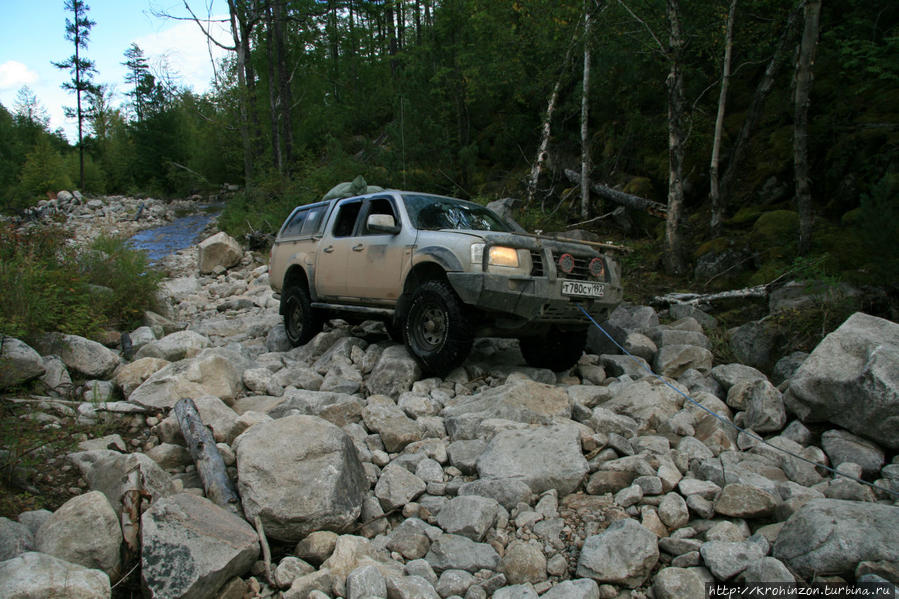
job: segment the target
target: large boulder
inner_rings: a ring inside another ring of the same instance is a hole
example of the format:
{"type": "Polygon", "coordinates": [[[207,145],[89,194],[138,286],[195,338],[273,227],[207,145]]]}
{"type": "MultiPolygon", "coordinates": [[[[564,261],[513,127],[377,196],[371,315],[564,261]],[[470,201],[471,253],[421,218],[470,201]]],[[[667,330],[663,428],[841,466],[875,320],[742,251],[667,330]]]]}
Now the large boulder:
{"type": "Polygon", "coordinates": [[[825,576],[830,575],[851,576],[860,562],[899,561],[899,538],[895,535],[899,527],[899,506],[834,499],[813,499],[804,505],[787,520],[777,537],[773,550],[773,556],[786,564],[803,578],[810,579],[816,575],[825,576]]]}
{"type": "Polygon", "coordinates": [[[36,552],[28,552],[0,563],[0,596],[9,599],[40,599],[52,597],[63,597],[71,599],[109,599],[112,593],[109,578],[104,572],[68,562],[47,554],[36,552]]]}
{"type": "Polygon", "coordinates": [[[518,430],[506,430],[496,433],[476,462],[480,479],[516,479],[525,482],[533,492],[538,494],[550,489],[556,489],[561,497],[570,493],[579,486],[589,468],[581,450],[579,429],[572,425],[559,424],[518,430]]]}
{"type": "Polygon", "coordinates": [[[119,576],[121,564],[120,549],[123,538],[117,515],[106,496],[101,491],[93,491],[74,497],[65,503],[45,521],[38,531],[35,540],[35,548],[39,551],[82,566],[102,570],[113,580],[119,576]]]}
{"type": "Polygon", "coordinates": [[[421,377],[421,369],[417,362],[411,357],[404,345],[393,345],[384,349],[367,379],[366,385],[371,394],[381,394],[396,398],[401,394],[411,389],[413,383],[421,377]]]}
{"type": "Polygon", "coordinates": [[[15,338],[3,336],[0,339],[0,389],[4,389],[19,385],[44,374],[45,368],[43,361],[39,353],[25,343],[15,338]]]}
{"type": "Polygon", "coordinates": [[[144,406],[160,409],[172,408],[181,398],[211,395],[219,398],[228,403],[232,403],[239,393],[243,391],[242,374],[242,364],[235,362],[228,352],[211,347],[193,358],[173,362],[157,371],[148,378],[129,395],[128,400],[144,406]]]}
{"type": "Polygon", "coordinates": [[[117,514],[121,512],[123,494],[134,487],[129,481],[132,473],[136,470],[143,490],[149,493],[151,502],[163,497],[174,494],[176,490],[170,475],[148,456],[142,453],[123,454],[107,449],[99,449],[72,453],[68,457],[79,469],[91,490],[102,491],[117,514]]]}
{"type": "Polygon", "coordinates": [[[241,576],[248,572],[260,553],[258,538],[254,529],[242,518],[204,498],[182,493],[158,501],[145,512],[141,519],[142,580],[147,596],[157,599],[173,597],[196,599],[217,597],[219,588],[233,577],[241,576]]]}
{"type": "Polygon", "coordinates": [[[899,324],[862,313],[857,313],[848,318],[837,330],[826,336],[794,374],[784,398],[787,408],[799,416],[805,422],[827,421],[893,449],[899,449],[899,324]]]}
{"type": "Polygon", "coordinates": [[[120,359],[117,354],[100,343],[75,335],[70,335],[58,333],[50,333],[41,337],[35,349],[45,355],[52,354],[58,355],[69,369],[89,378],[102,379],[110,378],[113,372],[120,363],[120,359]]]}
{"type": "Polygon", "coordinates": [[[477,433],[477,424],[484,419],[499,418],[529,424],[550,424],[555,417],[570,418],[571,414],[570,400],[564,389],[551,385],[536,382],[520,375],[511,377],[507,383],[498,387],[489,388],[473,396],[464,396],[454,399],[451,405],[443,409],[441,413],[445,420],[447,430],[453,439],[470,438],[477,433]]]}
{"type": "Polygon", "coordinates": [[[243,257],[243,253],[238,242],[224,232],[220,232],[198,243],[199,251],[199,271],[202,275],[211,273],[218,267],[229,268],[238,264],[243,257]]]}
{"type": "Polygon", "coordinates": [[[408,444],[422,439],[424,435],[423,429],[416,421],[409,418],[393,401],[390,397],[383,395],[374,395],[368,398],[368,402],[361,414],[368,429],[379,434],[386,450],[390,452],[399,452],[408,444]]]}
{"type": "Polygon", "coordinates": [[[360,515],[364,497],[369,485],[352,440],[338,427],[318,417],[294,415],[253,425],[235,441],[238,467],[238,488],[247,518],[251,521],[259,514],[269,537],[294,542],[316,530],[345,530],[360,515]]]}
{"type": "Polygon", "coordinates": [[[136,354],[135,358],[158,358],[172,362],[196,356],[201,351],[210,345],[210,340],[197,332],[188,330],[174,332],[160,339],[150,342],[141,347],[136,354]]]}

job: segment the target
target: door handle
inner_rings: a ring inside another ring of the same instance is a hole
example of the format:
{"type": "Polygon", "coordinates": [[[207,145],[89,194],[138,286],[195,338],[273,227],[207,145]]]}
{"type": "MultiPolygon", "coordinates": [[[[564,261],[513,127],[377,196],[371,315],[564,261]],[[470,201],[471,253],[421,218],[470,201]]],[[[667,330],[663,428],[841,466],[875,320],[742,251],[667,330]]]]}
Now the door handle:
{"type": "Polygon", "coordinates": [[[334,248],[333,246],[329,246],[323,249],[324,254],[325,253],[332,253],[334,252],[334,248]]]}
{"type": "Polygon", "coordinates": [[[356,252],[360,252],[364,250],[365,246],[361,243],[359,243],[351,248],[352,250],[356,252]]]}

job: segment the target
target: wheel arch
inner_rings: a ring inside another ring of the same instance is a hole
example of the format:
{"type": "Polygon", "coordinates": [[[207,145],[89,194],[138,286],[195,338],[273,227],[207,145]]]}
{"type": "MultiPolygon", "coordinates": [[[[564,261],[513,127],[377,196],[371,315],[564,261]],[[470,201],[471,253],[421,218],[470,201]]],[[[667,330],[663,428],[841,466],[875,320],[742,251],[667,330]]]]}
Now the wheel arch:
{"type": "Polygon", "coordinates": [[[404,282],[402,293],[398,299],[397,303],[395,320],[400,321],[405,318],[408,310],[412,295],[415,290],[426,282],[432,280],[440,280],[448,282],[446,272],[442,265],[436,262],[430,261],[423,261],[413,266],[408,273],[404,282]]]}
{"type": "MultiPolygon", "coordinates": [[[[282,298],[292,286],[297,286],[303,289],[312,296],[307,273],[301,266],[295,264],[290,267],[285,274],[283,281],[282,292],[282,298]]],[[[282,302],[278,313],[284,314],[284,303],[282,302]]]]}

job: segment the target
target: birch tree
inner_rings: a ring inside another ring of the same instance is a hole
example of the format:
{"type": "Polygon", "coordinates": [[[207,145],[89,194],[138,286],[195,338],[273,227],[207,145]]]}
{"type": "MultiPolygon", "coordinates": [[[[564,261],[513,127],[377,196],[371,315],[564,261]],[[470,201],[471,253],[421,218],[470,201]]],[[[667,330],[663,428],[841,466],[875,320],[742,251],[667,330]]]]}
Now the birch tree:
{"type": "Polygon", "coordinates": [[[720,152],[727,95],[731,74],[731,64],[733,41],[733,30],[737,0],[731,0],[728,12],[725,35],[722,74],[713,140],[713,144],[710,165],[710,191],[709,195],[711,207],[711,229],[713,236],[719,236],[723,218],[723,209],[720,196],[719,175],[720,152]]]}
{"type": "Polygon", "coordinates": [[[591,163],[589,137],[589,124],[590,72],[591,62],[590,39],[592,19],[592,0],[584,0],[584,36],[582,92],[581,107],[581,181],[580,189],[581,201],[580,211],[582,220],[587,220],[590,215],[590,175],[591,163]]]}

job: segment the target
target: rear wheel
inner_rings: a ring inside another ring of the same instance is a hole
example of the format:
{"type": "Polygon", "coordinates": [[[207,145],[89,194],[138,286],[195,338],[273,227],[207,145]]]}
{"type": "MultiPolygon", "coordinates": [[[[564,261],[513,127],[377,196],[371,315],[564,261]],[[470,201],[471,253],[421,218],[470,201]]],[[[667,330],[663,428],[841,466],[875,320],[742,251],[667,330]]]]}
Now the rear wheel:
{"type": "Polygon", "coordinates": [[[403,326],[404,339],[407,347],[426,373],[441,376],[462,364],[469,354],[473,343],[473,334],[464,304],[458,297],[446,281],[432,280],[426,282],[414,291],[403,326]]]}
{"type": "Polygon", "coordinates": [[[285,328],[288,339],[293,346],[298,346],[306,343],[323,329],[323,321],[320,314],[311,307],[311,301],[307,290],[303,287],[294,285],[288,288],[285,292],[282,300],[283,304],[283,315],[285,328]]]}
{"type": "Polygon", "coordinates": [[[519,340],[521,352],[527,364],[533,367],[550,369],[556,372],[565,371],[573,367],[577,363],[584,351],[587,339],[587,329],[567,330],[561,330],[554,328],[545,336],[525,337],[519,340]]]}

